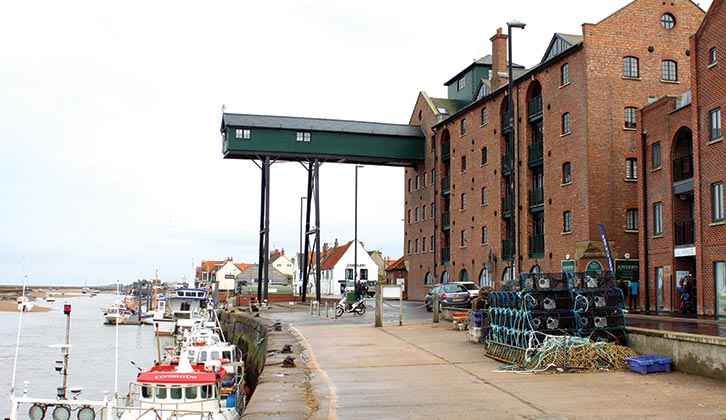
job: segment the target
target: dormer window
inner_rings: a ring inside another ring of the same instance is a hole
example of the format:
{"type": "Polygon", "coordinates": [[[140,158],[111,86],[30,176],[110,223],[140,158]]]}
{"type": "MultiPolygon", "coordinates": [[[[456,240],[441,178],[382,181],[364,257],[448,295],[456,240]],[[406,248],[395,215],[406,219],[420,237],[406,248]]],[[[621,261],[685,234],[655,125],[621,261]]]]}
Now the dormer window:
{"type": "Polygon", "coordinates": [[[465,81],[465,77],[461,77],[463,78],[458,79],[457,84],[457,90],[460,91],[464,89],[466,85],[465,81]]]}

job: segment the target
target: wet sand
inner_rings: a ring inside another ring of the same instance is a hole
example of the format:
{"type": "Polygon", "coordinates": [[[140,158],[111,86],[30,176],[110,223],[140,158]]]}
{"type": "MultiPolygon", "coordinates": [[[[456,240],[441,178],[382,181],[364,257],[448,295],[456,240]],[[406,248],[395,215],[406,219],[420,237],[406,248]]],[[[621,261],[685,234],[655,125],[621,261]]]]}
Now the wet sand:
{"type": "MultiPolygon", "coordinates": [[[[0,301],[0,312],[18,312],[18,303],[11,301],[0,301]]],[[[37,312],[47,312],[53,310],[53,308],[47,306],[43,306],[39,305],[36,301],[33,301],[33,307],[30,313],[37,312]]]]}

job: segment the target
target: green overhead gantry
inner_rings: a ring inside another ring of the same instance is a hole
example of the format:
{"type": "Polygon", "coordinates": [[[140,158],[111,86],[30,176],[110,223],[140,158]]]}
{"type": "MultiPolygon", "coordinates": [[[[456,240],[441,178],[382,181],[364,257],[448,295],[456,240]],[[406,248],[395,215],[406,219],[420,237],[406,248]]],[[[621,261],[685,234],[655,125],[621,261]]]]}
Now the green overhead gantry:
{"type": "MultiPolygon", "coordinates": [[[[299,161],[308,172],[306,224],[302,266],[303,290],[307,289],[312,256],[316,266],[316,299],[320,302],[320,251],[319,166],[324,162],[360,164],[404,167],[413,166],[423,161],[425,136],[419,126],[339,120],[223,113],[221,128],[222,140],[222,151],[225,159],[246,159],[260,162],[258,166],[262,170],[259,263],[258,300],[262,302],[267,300],[267,289],[269,249],[269,172],[271,163],[277,161],[299,161]],[[315,204],[315,224],[311,225],[311,208],[315,204]],[[311,252],[310,235],[314,237],[315,256],[311,252]],[[264,300],[262,290],[264,282],[264,300]]],[[[305,292],[301,298],[305,302],[305,292]]]]}

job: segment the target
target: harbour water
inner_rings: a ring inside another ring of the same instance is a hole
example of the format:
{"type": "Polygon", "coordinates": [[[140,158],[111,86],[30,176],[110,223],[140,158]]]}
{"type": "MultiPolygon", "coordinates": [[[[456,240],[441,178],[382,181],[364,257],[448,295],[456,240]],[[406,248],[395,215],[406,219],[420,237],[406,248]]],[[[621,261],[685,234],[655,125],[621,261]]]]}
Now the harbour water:
{"type": "MultiPolygon", "coordinates": [[[[32,312],[23,314],[15,379],[15,395],[22,394],[24,381],[30,381],[28,396],[42,398],[54,398],[58,387],[62,386],[62,376],[55,371],[55,362],[62,359],[60,349],[49,346],[65,343],[67,319],[63,312],[64,302],[72,306],[70,325],[70,353],[68,387],[83,387],[82,398],[100,400],[104,397],[102,391],[108,391],[111,397],[116,391],[121,397],[127,394],[130,381],[134,380],[138,370],[131,362],[144,369],[150,367],[158,357],[157,342],[152,325],[123,325],[118,327],[103,324],[101,308],[115,302],[114,294],[100,294],[94,297],[84,296],[65,298],[58,296],[55,303],[38,303],[54,309],[48,312],[32,312]]],[[[10,407],[9,393],[11,385],[19,318],[19,312],[0,312],[0,415],[4,418],[9,415],[10,407]]],[[[165,347],[170,344],[170,338],[161,338],[159,342],[162,355],[165,347]]]]}

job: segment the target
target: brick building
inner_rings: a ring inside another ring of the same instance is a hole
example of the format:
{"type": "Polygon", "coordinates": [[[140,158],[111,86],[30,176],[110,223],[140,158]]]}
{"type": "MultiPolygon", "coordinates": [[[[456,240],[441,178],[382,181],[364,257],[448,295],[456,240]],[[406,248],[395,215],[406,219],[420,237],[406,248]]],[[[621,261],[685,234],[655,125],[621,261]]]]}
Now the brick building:
{"type": "Polygon", "coordinates": [[[500,30],[491,38],[492,54],[479,60],[448,82],[449,98],[432,98],[421,91],[409,122],[421,126],[427,137],[425,161],[416,167],[406,169],[404,254],[409,263],[408,298],[422,300],[427,290],[437,282],[468,280],[500,288],[511,276],[511,261],[516,272],[608,269],[597,225],[605,226],[614,260],[630,267],[639,262],[639,207],[637,170],[641,135],[637,125],[637,112],[651,97],[678,96],[690,82],[689,37],[697,31],[705,13],[693,1],[636,0],[595,24],[583,24],[580,35],[555,34],[540,63],[529,69],[513,65],[513,125],[509,121],[507,35],[500,30]],[[511,167],[508,141],[512,129],[515,166],[511,167]],[[510,181],[514,183],[514,206],[507,192],[510,181]]]}
{"type": "Polygon", "coordinates": [[[665,96],[643,107],[639,117],[642,129],[639,155],[643,164],[640,173],[639,191],[641,279],[646,279],[641,288],[640,306],[651,311],[688,315],[726,316],[726,226],[724,218],[723,184],[726,179],[726,147],[723,142],[721,109],[726,107],[726,69],[718,61],[719,47],[726,45],[726,11],[723,0],[714,0],[701,25],[689,41],[691,84],[681,86],[682,94],[678,96],[665,96]]]}

